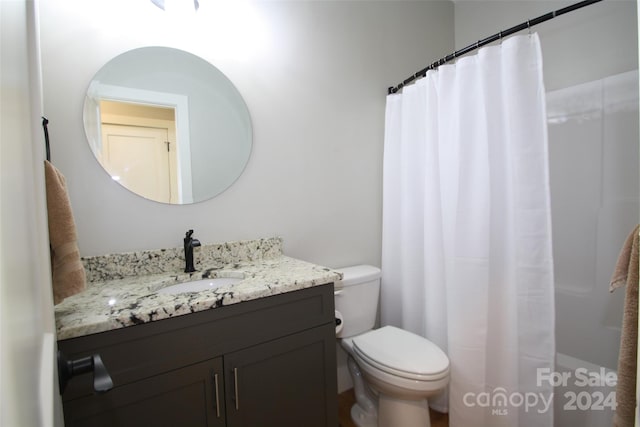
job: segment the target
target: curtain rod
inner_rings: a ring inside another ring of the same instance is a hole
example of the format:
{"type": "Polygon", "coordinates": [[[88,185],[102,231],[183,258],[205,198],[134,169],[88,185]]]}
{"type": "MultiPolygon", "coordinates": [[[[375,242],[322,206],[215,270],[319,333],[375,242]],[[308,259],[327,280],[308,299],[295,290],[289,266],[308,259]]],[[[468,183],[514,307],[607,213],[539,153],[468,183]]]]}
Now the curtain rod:
{"type": "Polygon", "coordinates": [[[394,87],[392,86],[388,88],[388,94],[394,94],[408,84],[419,78],[426,76],[427,71],[436,69],[437,67],[488,44],[508,36],[525,29],[529,29],[533,26],[549,20],[564,14],[585,7],[603,0],[585,0],[574,4],[529,20],[520,24],[504,30],[461,49],[434,62],[430,65],[416,73],[394,87]]]}

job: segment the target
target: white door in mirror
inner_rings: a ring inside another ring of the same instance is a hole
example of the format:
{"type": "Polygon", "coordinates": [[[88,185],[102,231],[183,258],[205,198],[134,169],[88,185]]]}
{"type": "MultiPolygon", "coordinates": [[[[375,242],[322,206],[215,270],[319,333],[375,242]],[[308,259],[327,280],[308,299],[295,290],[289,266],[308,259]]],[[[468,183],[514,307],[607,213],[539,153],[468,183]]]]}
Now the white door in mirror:
{"type": "Polygon", "coordinates": [[[175,148],[171,152],[167,128],[102,124],[102,135],[103,149],[101,161],[102,165],[112,178],[128,189],[148,199],[166,203],[178,202],[177,186],[178,181],[175,164],[175,148]],[[132,157],[139,160],[135,163],[130,162],[132,157]]]}

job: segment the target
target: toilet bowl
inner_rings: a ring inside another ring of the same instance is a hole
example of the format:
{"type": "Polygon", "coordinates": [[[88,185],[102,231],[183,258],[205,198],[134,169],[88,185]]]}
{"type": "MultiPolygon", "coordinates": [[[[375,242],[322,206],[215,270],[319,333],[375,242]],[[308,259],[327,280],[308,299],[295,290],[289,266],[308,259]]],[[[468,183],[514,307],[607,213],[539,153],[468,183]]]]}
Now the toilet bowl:
{"type": "Polygon", "coordinates": [[[440,348],[425,338],[404,330],[391,326],[374,329],[380,283],[380,270],[371,266],[356,266],[337,270],[343,273],[343,281],[336,283],[335,300],[336,309],[343,319],[342,329],[337,335],[343,348],[349,355],[348,365],[354,384],[356,403],[351,411],[353,422],[360,427],[430,427],[428,398],[443,391],[449,380],[449,360],[440,348]]]}

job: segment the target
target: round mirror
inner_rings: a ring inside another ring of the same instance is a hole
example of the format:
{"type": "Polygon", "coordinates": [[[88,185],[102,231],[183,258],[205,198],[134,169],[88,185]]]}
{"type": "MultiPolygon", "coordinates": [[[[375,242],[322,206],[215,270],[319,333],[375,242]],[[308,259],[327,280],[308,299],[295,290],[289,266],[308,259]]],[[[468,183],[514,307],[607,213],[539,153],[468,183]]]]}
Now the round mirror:
{"type": "Polygon", "coordinates": [[[252,143],[252,130],[249,112],[240,94],[228,78],[208,62],[192,54],[177,49],[162,47],[145,47],[126,52],[114,58],[98,71],[89,85],[84,105],[83,118],[87,140],[97,160],[111,178],[129,190],[145,198],[164,203],[185,204],[208,200],[226,189],[240,176],[248,161],[252,143]]]}

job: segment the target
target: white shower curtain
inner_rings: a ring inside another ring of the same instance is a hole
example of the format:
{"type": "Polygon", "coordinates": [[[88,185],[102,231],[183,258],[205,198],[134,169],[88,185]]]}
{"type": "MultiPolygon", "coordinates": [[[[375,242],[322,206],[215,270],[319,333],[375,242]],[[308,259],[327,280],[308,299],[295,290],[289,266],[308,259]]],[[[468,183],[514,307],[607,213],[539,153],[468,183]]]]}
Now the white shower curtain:
{"type": "Polygon", "coordinates": [[[433,408],[449,412],[450,427],[501,426],[553,426],[552,388],[548,379],[555,366],[553,273],[546,117],[541,54],[537,34],[512,37],[499,45],[480,49],[477,55],[459,59],[455,65],[445,65],[387,99],[384,155],[382,285],[381,311],[382,323],[395,325],[429,338],[450,356],[450,391],[431,401],[433,408]]]}

